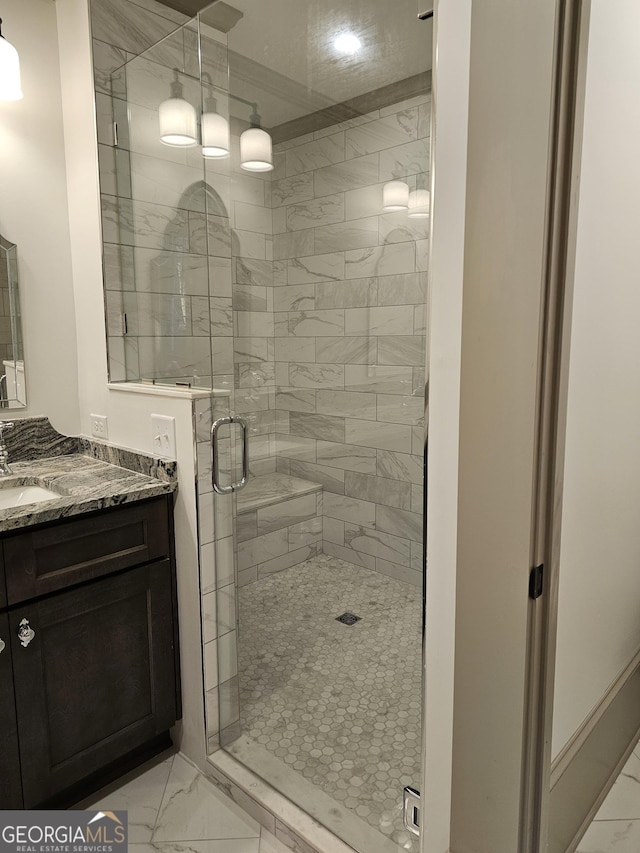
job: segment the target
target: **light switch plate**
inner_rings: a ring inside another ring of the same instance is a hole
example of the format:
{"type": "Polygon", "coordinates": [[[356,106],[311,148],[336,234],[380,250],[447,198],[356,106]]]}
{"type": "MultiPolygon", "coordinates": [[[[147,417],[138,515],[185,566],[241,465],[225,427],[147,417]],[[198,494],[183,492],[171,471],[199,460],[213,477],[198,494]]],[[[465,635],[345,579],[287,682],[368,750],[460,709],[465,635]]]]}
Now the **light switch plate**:
{"type": "Polygon", "coordinates": [[[176,459],[176,444],[175,421],[175,417],[151,414],[152,446],[154,453],[165,458],[176,459]]]}
{"type": "Polygon", "coordinates": [[[90,414],[91,424],[91,433],[93,437],[106,441],[108,440],[108,420],[106,416],[90,414]]]}

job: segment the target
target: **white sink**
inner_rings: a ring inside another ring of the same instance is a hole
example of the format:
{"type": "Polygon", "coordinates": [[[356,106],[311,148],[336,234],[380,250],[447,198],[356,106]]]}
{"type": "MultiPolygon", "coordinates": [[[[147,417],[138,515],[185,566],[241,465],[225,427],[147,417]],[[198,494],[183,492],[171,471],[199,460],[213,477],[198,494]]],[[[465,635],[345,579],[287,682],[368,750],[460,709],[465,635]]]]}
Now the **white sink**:
{"type": "Polygon", "coordinates": [[[59,498],[59,494],[48,489],[35,485],[27,485],[23,486],[16,486],[2,489],[0,486],[0,510],[14,508],[31,504],[44,502],[59,498]]]}

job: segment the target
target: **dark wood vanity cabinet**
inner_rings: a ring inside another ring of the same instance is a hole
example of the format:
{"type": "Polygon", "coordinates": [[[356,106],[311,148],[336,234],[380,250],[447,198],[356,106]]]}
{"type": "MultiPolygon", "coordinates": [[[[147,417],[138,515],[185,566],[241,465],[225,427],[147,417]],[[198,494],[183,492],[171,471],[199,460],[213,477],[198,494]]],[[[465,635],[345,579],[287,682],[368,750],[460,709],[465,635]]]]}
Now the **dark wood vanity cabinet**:
{"type": "Polygon", "coordinates": [[[16,715],[13,684],[13,674],[8,615],[0,612],[0,809],[16,809],[22,807],[21,773],[18,748],[16,715]]]}
{"type": "MultiPolygon", "coordinates": [[[[167,733],[180,715],[175,578],[173,551],[171,495],[4,537],[3,546],[8,607],[0,622],[9,639],[12,671],[3,672],[0,716],[3,720],[4,685],[11,684],[14,697],[14,738],[19,754],[22,805],[25,809],[59,801],[62,793],[81,789],[82,782],[167,733]],[[36,597],[28,597],[28,590],[36,590],[36,597]]],[[[5,748],[11,762],[10,740],[3,725],[0,729],[0,766],[4,767],[5,748]]],[[[0,781],[0,808],[9,808],[10,792],[5,793],[0,781]]]]}

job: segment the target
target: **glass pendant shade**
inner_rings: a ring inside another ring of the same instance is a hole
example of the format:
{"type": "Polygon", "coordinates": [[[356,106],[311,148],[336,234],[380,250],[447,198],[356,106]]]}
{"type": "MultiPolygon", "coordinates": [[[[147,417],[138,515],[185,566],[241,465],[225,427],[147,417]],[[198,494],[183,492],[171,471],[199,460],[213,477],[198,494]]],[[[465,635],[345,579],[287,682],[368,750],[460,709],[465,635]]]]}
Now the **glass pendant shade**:
{"type": "Polygon", "coordinates": [[[430,213],[430,194],[428,190],[424,189],[416,189],[411,192],[409,196],[409,217],[418,219],[428,218],[430,213]]]}
{"type": "Polygon", "coordinates": [[[17,51],[0,33],[0,101],[13,101],[23,99],[23,94],[21,88],[19,57],[17,51]]]}
{"type": "Polygon", "coordinates": [[[209,158],[221,158],[229,156],[230,150],[230,134],[228,120],[216,112],[209,111],[202,114],[202,152],[204,157],[209,158]]]}
{"type": "Polygon", "coordinates": [[[404,181],[390,181],[385,184],[383,188],[383,211],[388,212],[407,210],[409,206],[409,187],[404,181]]]}
{"type": "Polygon", "coordinates": [[[251,127],[243,132],[240,138],[241,167],[246,170],[259,172],[268,171],[273,170],[272,141],[270,135],[265,131],[258,127],[251,127]]]}

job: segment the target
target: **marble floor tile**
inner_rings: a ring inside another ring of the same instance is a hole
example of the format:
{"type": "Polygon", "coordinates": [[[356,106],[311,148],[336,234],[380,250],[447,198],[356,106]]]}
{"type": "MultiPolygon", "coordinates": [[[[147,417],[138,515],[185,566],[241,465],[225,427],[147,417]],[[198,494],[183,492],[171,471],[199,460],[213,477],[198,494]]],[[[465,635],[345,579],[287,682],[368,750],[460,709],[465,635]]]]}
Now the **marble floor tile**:
{"type": "Polygon", "coordinates": [[[174,755],[161,763],[149,769],[111,793],[102,795],[100,799],[82,807],[95,809],[124,810],[128,812],[129,839],[131,843],[149,842],[152,837],[160,808],[174,760],[174,755]]]}
{"type": "Polygon", "coordinates": [[[168,842],[259,838],[260,832],[259,824],[231,802],[225,800],[208,780],[191,764],[178,754],[174,759],[152,838],[153,843],[168,842]]]}

